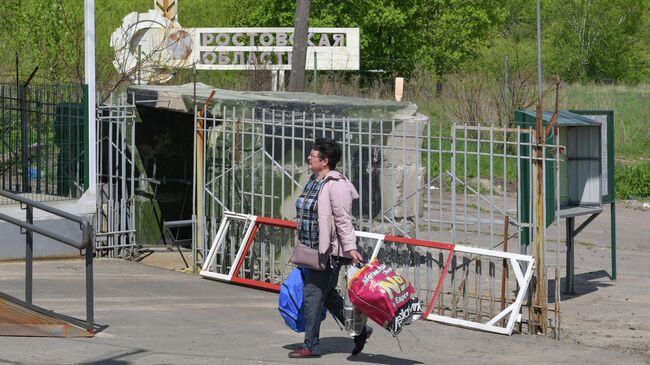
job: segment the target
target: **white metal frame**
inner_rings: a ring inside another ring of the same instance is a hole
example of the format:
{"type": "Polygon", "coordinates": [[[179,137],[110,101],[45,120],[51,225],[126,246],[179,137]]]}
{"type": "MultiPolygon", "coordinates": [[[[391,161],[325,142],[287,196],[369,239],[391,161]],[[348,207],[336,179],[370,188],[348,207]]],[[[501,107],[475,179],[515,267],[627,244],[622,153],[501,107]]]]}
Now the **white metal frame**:
{"type": "Polygon", "coordinates": [[[240,262],[244,253],[245,243],[249,241],[257,216],[227,212],[221,222],[218,232],[214,239],[202,270],[200,271],[200,275],[204,277],[229,282],[231,281],[236,269],[237,263],[240,262]],[[205,269],[211,267],[217,253],[224,241],[225,235],[230,225],[232,219],[244,220],[249,222],[245,233],[232,266],[230,269],[228,274],[215,273],[205,269]]]}
{"type": "Polygon", "coordinates": [[[515,322],[521,322],[521,317],[520,310],[522,305],[534,272],[534,259],[532,256],[482,249],[459,245],[455,245],[455,251],[505,259],[509,261],[517,280],[519,290],[515,301],[493,317],[486,323],[479,323],[463,319],[437,315],[432,313],[428,314],[426,319],[443,323],[495,333],[510,335],[514,328],[515,322]],[[507,322],[505,326],[499,326],[498,322],[507,317],[507,322]],[[521,271],[523,266],[525,272],[521,271]]]}
{"type": "MultiPolygon", "coordinates": [[[[508,260],[516,278],[519,289],[515,301],[484,323],[441,315],[430,312],[423,317],[428,320],[473,329],[494,333],[510,335],[514,328],[515,323],[521,321],[520,311],[534,271],[534,260],[531,256],[458,245],[448,244],[453,248],[451,253],[456,254],[462,253],[508,260]],[[505,325],[499,325],[500,321],[505,321],[505,325]]],[[[242,260],[246,257],[247,251],[250,247],[247,243],[251,240],[254,228],[258,223],[258,216],[226,212],[205,261],[204,268],[199,272],[202,277],[230,283],[235,281],[233,280],[242,260]],[[247,225],[236,255],[228,274],[217,273],[210,270],[218,252],[223,244],[228,229],[232,220],[241,220],[246,221],[247,225]]],[[[387,237],[387,235],[360,231],[355,231],[357,237],[375,240],[373,252],[371,260],[376,258],[387,237]]],[[[259,286],[249,283],[252,286],[264,289],[274,289],[273,285],[260,282],[259,286]]],[[[439,280],[444,280],[445,271],[439,280]]],[[[412,239],[413,244],[417,245],[417,241],[412,239]]],[[[434,301],[436,293],[432,299],[434,301]]]]}

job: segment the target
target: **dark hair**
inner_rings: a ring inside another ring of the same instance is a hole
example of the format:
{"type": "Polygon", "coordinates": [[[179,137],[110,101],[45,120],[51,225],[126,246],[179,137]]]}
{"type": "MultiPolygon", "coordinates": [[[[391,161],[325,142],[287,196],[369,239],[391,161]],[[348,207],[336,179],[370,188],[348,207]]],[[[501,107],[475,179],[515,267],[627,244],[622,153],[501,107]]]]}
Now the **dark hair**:
{"type": "Polygon", "coordinates": [[[336,140],[327,138],[316,138],[312,146],[312,150],[318,151],[321,158],[328,160],[328,166],[330,170],[335,170],[337,163],[341,160],[342,154],[342,148],[336,140]]]}

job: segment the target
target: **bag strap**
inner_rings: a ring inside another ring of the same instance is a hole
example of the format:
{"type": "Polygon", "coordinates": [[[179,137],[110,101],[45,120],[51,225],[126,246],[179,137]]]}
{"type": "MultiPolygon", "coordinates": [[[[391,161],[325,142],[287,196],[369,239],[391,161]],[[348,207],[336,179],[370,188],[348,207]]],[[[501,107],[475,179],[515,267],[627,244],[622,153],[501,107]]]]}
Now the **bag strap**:
{"type": "MultiPolygon", "coordinates": [[[[329,175],[327,176],[326,176],[324,181],[323,182],[324,185],[326,181],[332,180],[336,180],[345,179],[347,178],[343,175],[340,175],[344,177],[340,178],[335,178],[329,176],[329,175]]],[[[342,256],[341,253],[342,248],[340,243],[336,246],[338,246],[338,255],[336,255],[340,257],[342,256]]],[[[334,224],[334,240],[336,240],[338,236],[336,229],[336,227],[334,224]]],[[[332,192],[330,189],[330,197],[329,195],[330,202],[330,206],[331,204],[332,192]]]]}

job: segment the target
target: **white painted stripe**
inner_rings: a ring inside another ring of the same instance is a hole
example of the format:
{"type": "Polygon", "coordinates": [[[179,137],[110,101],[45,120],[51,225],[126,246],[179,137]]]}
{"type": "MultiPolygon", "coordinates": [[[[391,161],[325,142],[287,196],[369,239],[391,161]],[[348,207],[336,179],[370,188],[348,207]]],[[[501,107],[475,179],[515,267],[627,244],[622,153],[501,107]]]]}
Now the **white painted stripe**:
{"type": "Polygon", "coordinates": [[[460,245],[455,245],[455,251],[460,252],[476,254],[502,258],[509,258],[527,262],[533,262],[533,256],[524,255],[513,253],[491,250],[460,245]]]}

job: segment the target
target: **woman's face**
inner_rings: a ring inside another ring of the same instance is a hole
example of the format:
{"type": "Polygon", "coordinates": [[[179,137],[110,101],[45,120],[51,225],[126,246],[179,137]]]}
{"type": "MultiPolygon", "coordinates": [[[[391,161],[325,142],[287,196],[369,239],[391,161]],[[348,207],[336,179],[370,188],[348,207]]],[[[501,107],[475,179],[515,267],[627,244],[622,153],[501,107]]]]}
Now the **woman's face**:
{"type": "Polygon", "coordinates": [[[316,150],[311,150],[309,155],[307,158],[308,166],[312,173],[318,174],[328,169],[328,160],[320,157],[320,153],[316,150]]]}

